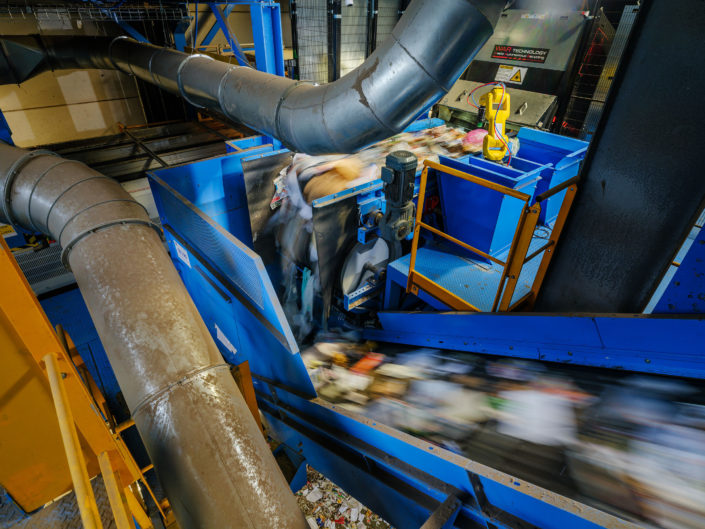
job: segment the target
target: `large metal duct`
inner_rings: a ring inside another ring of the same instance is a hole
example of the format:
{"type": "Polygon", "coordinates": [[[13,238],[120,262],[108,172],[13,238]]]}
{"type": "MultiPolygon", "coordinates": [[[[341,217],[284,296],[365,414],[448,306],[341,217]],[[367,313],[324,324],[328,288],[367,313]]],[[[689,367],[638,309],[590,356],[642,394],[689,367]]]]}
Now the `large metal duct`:
{"type": "Polygon", "coordinates": [[[188,55],[175,50],[140,43],[128,38],[103,41],[87,38],[48,38],[41,41],[10,37],[0,40],[5,55],[0,57],[0,81],[17,82],[48,68],[116,68],[181,96],[195,106],[211,109],[263,133],[276,137],[292,150],[311,154],[349,153],[399,132],[422,111],[434,103],[448,91],[492,33],[506,0],[414,0],[388,38],[362,65],[337,81],[323,85],[295,81],[257,71],[251,68],[230,65],[203,55],[188,55]]]}
{"type": "Polygon", "coordinates": [[[117,182],[75,161],[70,161],[44,151],[30,152],[0,143],[0,220],[49,234],[62,244],[64,263],[72,269],[138,429],[182,529],[229,528],[271,528],[304,529],[308,527],[285,480],[219,352],[180,279],[146,211],[117,182]]]}

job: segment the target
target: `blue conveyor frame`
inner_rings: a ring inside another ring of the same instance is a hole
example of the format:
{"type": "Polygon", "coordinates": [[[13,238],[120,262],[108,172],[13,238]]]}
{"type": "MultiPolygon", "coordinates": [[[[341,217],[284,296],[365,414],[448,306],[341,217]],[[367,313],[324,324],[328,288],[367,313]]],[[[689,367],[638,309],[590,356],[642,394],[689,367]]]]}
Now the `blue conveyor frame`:
{"type": "MultiPolygon", "coordinates": [[[[241,241],[222,228],[172,186],[170,169],[155,171],[150,180],[173,260],[226,361],[236,364],[249,359],[259,405],[275,438],[283,443],[281,450],[293,455],[300,468],[291,484],[294,491],[302,485],[304,465],[308,463],[398,528],[420,528],[435,511],[448,507],[440,527],[470,527],[516,529],[613,528],[636,529],[637,525],[439,447],[317,398],[295,344],[286,339],[290,332],[260,257],[250,249],[251,241],[241,241]],[[242,267],[257,271],[257,281],[243,282],[238,276],[242,267]],[[232,347],[224,345],[223,334],[232,347]]],[[[643,372],[696,377],[705,377],[705,364],[695,352],[705,336],[705,325],[701,318],[644,317],[635,315],[566,315],[430,313],[383,313],[381,330],[368,331],[368,337],[394,342],[454,349],[643,372]]],[[[250,158],[280,153],[272,147],[246,141],[227,163],[242,164],[250,158]]],[[[238,218],[238,211],[230,211],[229,219],[238,218]]]]}

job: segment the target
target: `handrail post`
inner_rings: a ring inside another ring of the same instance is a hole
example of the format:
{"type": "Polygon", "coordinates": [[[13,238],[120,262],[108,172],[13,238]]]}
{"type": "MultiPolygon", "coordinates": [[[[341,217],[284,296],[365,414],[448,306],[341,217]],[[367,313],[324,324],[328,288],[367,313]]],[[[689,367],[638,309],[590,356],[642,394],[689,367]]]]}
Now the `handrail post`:
{"type": "Polygon", "coordinates": [[[417,203],[416,220],[414,228],[414,235],[412,240],[412,244],[407,282],[406,292],[409,293],[413,285],[413,276],[421,226],[421,221],[423,213],[423,209],[427,180],[428,166],[426,165],[421,174],[419,193],[417,203]]]}
{"type": "Polygon", "coordinates": [[[82,522],[85,529],[102,529],[103,527],[90,481],[75,425],[68,397],[58,365],[56,353],[49,353],[43,357],[54,403],[71,476],[82,522]]]}
{"type": "Polygon", "coordinates": [[[126,506],[126,500],[120,488],[116,474],[112,467],[108,452],[101,452],[98,456],[98,461],[111,508],[117,529],[134,529],[134,524],[126,506]]]}
{"type": "Polygon", "coordinates": [[[537,294],[541,287],[551,260],[555,254],[555,250],[576,194],[578,186],[577,178],[567,189],[557,217],[551,232],[550,240],[553,244],[545,250],[544,254],[540,263],[530,291],[531,297],[528,301],[532,306],[536,299],[537,294]]]}
{"type": "Polygon", "coordinates": [[[516,235],[511,247],[502,279],[506,279],[506,286],[501,280],[498,289],[498,294],[502,292],[502,297],[497,310],[502,311],[506,311],[509,307],[524,264],[524,260],[529,249],[541,210],[541,206],[537,203],[531,206],[527,205],[516,235]]]}

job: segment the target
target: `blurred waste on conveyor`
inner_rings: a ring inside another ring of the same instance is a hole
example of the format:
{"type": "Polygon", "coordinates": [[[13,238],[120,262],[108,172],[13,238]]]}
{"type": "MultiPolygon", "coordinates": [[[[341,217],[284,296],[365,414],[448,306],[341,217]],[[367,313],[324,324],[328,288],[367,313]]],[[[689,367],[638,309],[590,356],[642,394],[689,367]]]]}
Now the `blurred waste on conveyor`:
{"type": "Polygon", "coordinates": [[[307,470],[307,484],[296,493],[297,501],[311,529],[394,529],[388,523],[327,479],[321,474],[309,466],[307,470]]]}
{"type": "Polygon", "coordinates": [[[519,359],[510,359],[428,349],[414,349],[350,340],[352,336],[320,332],[314,344],[301,353],[319,397],[459,454],[551,490],[646,525],[671,529],[705,528],[705,393],[697,381],[650,377],[519,359]]]}

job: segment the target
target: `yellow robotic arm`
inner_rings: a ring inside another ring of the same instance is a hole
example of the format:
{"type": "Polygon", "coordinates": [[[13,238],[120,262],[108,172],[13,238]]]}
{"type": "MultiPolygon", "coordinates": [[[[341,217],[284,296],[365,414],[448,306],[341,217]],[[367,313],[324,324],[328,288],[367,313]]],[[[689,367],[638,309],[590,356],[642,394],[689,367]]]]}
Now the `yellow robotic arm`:
{"type": "Polygon", "coordinates": [[[480,106],[484,106],[486,110],[487,128],[488,132],[483,141],[483,154],[485,158],[494,161],[500,161],[506,156],[508,149],[508,141],[504,135],[506,121],[510,113],[510,96],[503,86],[498,86],[480,97],[480,106]]]}

